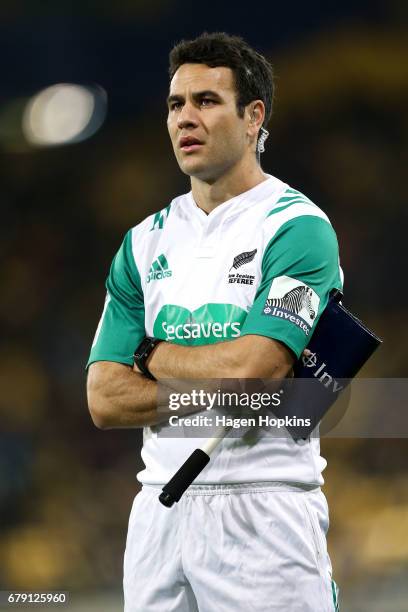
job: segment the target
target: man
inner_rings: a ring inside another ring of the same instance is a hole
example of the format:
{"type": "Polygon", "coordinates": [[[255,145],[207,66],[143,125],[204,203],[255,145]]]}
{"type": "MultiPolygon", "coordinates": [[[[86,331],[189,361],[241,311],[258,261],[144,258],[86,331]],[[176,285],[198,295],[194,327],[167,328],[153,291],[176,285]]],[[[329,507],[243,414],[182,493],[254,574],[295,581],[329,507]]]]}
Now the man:
{"type": "Polygon", "coordinates": [[[258,439],[254,445],[244,438],[223,440],[212,460],[178,504],[169,509],[157,502],[160,490],[197,445],[197,439],[160,437],[166,416],[157,409],[157,380],[175,378],[284,378],[307,345],[332,289],[342,287],[336,236],[326,215],[301,193],[261,170],[259,160],[272,107],[273,82],[271,65],[241,39],[217,32],[179,43],[171,52],[167,124],[178,165],[191,179],[191,190],[129,231],[112,264],[107,283],[107,299],[89,358],[88,399],[91,415],[97,427],[144,427],[143,458],[146,468],[137,476],[144,486],[134,502],[130,518],[124,565],[125,611],[130,612],[294,611],[327,612],[336,606],[325,537],[328,526],[327,504],[320,488],[325,461],[320,455],[318,439],[296,444],[290,437],[258,439]],[[133,352],[142,344],[143,359],[133,368],[133,352]],[[143,345],[145,335],[159,340],[143,345]],[[303,299],[289,301],[294,292],[303,299]]]}

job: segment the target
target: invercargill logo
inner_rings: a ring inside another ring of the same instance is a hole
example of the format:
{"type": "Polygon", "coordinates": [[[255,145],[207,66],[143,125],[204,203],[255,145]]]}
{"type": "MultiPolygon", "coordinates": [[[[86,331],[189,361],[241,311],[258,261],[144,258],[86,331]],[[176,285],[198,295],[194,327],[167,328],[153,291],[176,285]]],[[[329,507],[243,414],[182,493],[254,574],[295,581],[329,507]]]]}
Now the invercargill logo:
{"type": "Polygon", "coordinates": [[[172,277],[172,272],[169,268],[167,260],[164,254],[161,254],[154,260],[150,268],[147,278],[147,283],[156,280],[161,280],[168,277],[172,277]]]}
{"type": "Polygon", "coordinates": [[[240,254],[234,257],[233,261],[228,278],[228,284],[238,284],[253,285],[255,276],[250,274],[232,273],[231,272],[232,269],[238,270],[241,267],[253,261],[257,252],[257,249],[253,249],[255,250],[240,253],[240,254]]]}
{"type": "Polygon", "coordinates": [[[301,329],[308,336],[311,328],[317,316],[320,299],[318,295],[309,287],[299,280],[286,276],[282,276],[274,279],[271,286],[268,297],[264,305],[263,312],[264,315],[276,317],[286,320],[294,324],[301,329]]]}

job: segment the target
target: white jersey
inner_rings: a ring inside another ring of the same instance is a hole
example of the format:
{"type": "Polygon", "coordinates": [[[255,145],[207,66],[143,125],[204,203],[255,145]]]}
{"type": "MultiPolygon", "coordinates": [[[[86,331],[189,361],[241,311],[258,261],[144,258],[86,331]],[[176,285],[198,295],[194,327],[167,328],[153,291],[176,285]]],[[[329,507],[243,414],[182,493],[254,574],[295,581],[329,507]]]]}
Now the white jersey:
{"type": "MultiPolygon", "coordinates": [[[[325,213],[302,194],[276,178],[269,176],[267,180],[218,206],[208,215],[196,205],[191,192],[174,199],[169,206],[149,217],[128,232],[113,262],[107,282],[107,297],[88,363],[104,360],[132,365],[134,351],[145,335],[161,338],[167,341],[192,346],[214,343],[249,334],[262,335],[282,341],[298,358],[307,345],[332,289],[342,287],[336,235],[325,213]]],[[[244,437],[223,440],[196,481],[197,484],[272,481],[313,484],[323,484],[321,473],[327,463],[320,457],[319,440],[315,438],[298,444],[289,437],[258,436],[255,444],[244,437]]],[[[165,484],[188,457],[204,440],[196,438],[166,437],[167,424],[145,428],[142,457],[146,467],[137,477],[142,483],[165,484]]]]}

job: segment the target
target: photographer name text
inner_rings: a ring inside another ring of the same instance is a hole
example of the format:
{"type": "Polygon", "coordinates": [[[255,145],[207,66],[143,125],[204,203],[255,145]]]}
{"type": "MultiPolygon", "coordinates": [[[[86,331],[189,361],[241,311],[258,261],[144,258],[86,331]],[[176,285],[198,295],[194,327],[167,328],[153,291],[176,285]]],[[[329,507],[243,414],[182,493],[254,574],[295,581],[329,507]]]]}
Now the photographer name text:
{"type": "Polygon", "coordinates": [[[177,415],[172,415],[169,419],[169,425],[173,427],[230,427],[234,428],[247,427],[274,427],[278,428],[287,427],[309,427],[312,421],[308,418],[304,418],[293,417],[277,418],[269,416],[258,415],[254,417],[245,418],[241,417],[232,417],[225,415],[196,415],[192,417],[180,417],[177,415]]]}

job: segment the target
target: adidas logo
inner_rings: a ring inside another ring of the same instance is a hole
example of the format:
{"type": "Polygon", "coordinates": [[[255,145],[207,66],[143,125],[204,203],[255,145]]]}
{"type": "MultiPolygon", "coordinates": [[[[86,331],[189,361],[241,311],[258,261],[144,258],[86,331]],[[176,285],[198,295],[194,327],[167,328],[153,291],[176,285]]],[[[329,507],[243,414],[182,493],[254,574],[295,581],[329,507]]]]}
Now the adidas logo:
{"type": "Polygon", "coordinates": [[[156,280],[161,280],[168,277],[172,277],[172,272],[169,268],[167,260],[164,254],[160,254],[153,262],[150,268],[147,278],[147,283],[156,280]]]}

